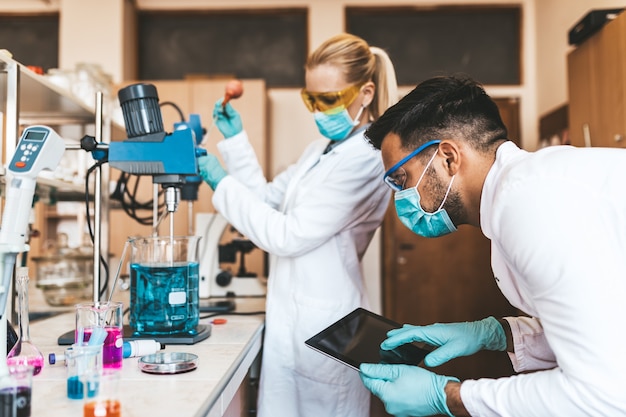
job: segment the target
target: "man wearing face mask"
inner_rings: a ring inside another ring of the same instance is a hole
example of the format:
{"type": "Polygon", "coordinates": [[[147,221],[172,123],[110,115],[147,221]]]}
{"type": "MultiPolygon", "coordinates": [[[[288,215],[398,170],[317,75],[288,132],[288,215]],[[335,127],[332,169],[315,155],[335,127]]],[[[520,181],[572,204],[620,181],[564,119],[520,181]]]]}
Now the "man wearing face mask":
{"type": "Polygon", "coordinates": [[[462,224],[478,227],[491,240],[492,267],[497,285],[512,305],[527,313],[528,317],[487,318],[474,322],[408,326],[390,331],[380,348],[391,349],[417,340],[437,347],[424,360],[425,367],[435,367],[459,356],[469,356],[483,349],[507,352],[518,375],[499,379],[459,380],[451,376],[443,376],[422,367],[403,365],[364,364],[360,367],[363,384],[383,401],[388,412],[397,416],[507,416],[511,417],[582,416],[626,416],[626,362],[623,357],[626,340],[623,323],[626,312],[626,193],[622,192],[626,169],[626,150],[557,146],[530,153],[510,142],[496,106],[479,84],[467,78],[437,77],[421,83],[368,128],[366,136],[382,153],[386,172],[383,179],[395,192],[394,200],[399,219],[415,233],[429,238],[449,234],[462,224]]]}
{"type": "Polygon", "coordinates": [[[215,123],[226,139],[217,145],[228,169],[228,175],[213,154],[200,159],[201,176],[214,190],[212,204],[233,226],[270,255],[266,308],[266,320],[258,408],[258,417],[303,416],[368,417],[370,393],[364,388],[356,372],[306,347],[304,341],[359,306],[368,307],[368,302],[361,269],[361,259],[389,204],[389,191],[380,186],[383,170],[381,154],[365,140],[363,134],[368,125],[397,100],[397,89],[393,67],[386,53],[378,48],[370,47],[362,38],[342,33],[329,39],[313,52],[306,62],[305,87],[301,93],[304,104],[312,114],[322,138],[311,143],[296,163],[269,182],[265,178],[243,128],[240,116],[230,104],[215,103],[215,123]]]}

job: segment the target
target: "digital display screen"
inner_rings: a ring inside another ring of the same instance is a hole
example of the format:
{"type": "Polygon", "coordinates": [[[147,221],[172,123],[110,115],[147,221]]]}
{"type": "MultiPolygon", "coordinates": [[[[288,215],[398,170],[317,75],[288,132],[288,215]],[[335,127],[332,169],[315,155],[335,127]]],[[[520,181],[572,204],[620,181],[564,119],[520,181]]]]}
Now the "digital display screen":
{"type": "Polygon", "coordinates": [[[47,132],[46,132],[30,130],[26,132],[26,134],[24,138],[28,140],[39,141],[43,141],[47,134],[47,132]]]}
{"type": "Polygon", "coordinates": [[[361,308],[358,308],[352,312],[305,342],[308,346],[349,366],[358,370],[361,363],[381,363],[419,365],[423,359],[435,347],[422,343],[413,343],[402,345],[393,350],[388,351],[380,349],[380,344],[386,339],[388,330],[402,327],[401,325],[381,316],[361,308]]]}

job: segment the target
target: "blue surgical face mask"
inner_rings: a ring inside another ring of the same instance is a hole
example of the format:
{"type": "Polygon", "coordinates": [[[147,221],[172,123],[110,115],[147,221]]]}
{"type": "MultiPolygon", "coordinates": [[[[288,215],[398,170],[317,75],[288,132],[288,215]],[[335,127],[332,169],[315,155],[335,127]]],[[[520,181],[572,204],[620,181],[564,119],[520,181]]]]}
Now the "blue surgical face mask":
{"type": "Polygon", "coordinates": [[[440,206],[435,212],[431,213],[425,212],[420,203],[421,199],[418,190],[418,186],[425,174],[437,153],[435,152],[418,181],[415,187],[405,189],[395,193],[395,206],[398,217],[404,225],[418,235],[429,238],[442,236],[458,230],[443,207],[450,191],[454,179],[454,175],[451,180],[443,200],[440,206]]]}
{"type": "Polygon", "coordinates": [[[319,131],[322,135],[331,140],[335,141],[339,141],[347,138],[354,128],[356,126],[361,122],[359,120],[364,108],[365,107],[361,107],[354,121],[352,120],[347,109],[339,110],[330,114],[318,111],[314,113],[314,118],[319,131]]]}

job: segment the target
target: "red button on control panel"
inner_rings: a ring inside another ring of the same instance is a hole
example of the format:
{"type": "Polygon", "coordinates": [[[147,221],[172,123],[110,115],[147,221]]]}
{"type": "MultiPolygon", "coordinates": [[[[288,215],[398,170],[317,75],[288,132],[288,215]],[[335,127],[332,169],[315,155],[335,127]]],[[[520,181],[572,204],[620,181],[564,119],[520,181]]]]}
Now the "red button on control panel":
{"type": "Polygon", "coordinates": [[[18,168],[22,168],[26,166],[26,163],[22,161],[19,161],[15,163],[15,166],[18,168]]]}

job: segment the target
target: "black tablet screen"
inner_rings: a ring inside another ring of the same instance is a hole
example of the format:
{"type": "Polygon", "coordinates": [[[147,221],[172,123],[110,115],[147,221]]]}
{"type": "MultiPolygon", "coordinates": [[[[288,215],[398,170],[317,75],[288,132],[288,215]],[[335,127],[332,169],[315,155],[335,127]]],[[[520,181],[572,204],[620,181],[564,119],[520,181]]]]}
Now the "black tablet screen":
{"type": "Polygon", "coordinates": [[[401,327],[399,324],[362,308],[358,308],[352,312],[305,342],[309,346],[358,370],[360,363],[388,363],[418,365],[429,352],[434,348],[423,343],[414,343],[402,345],[391,351],[380,350],[380,343],[387,338],[386,334],[389,330],[401,327]]]}

